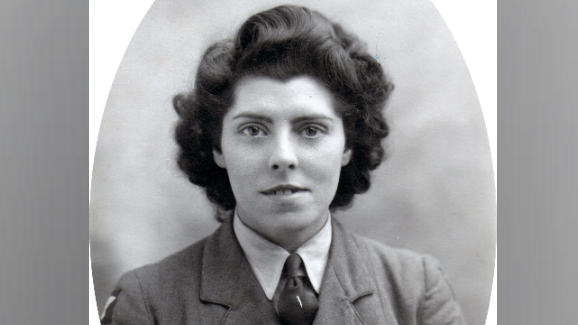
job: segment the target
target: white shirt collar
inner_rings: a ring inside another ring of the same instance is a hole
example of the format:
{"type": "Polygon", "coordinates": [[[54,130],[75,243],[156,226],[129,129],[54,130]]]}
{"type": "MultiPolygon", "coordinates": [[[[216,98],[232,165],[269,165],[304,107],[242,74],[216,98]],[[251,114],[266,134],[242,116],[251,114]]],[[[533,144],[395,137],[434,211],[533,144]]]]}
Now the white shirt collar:
{"type": "MultiPolygon", "coordinates": [[[[238,241],[251,267],[268,299],[272,300],[278,285],[285,262],[290,253],[281,247],[269,241],[244,224],[235,212],[233,223],[234,231],[238,241]]],[[[319,293],[325,269],[327,263],[332,236],[331,219],[330,214],[325,224],[318,233],[298,248],[295,252],[300,255],[303,261],[310,281],[315,291],[319,293]]]]}

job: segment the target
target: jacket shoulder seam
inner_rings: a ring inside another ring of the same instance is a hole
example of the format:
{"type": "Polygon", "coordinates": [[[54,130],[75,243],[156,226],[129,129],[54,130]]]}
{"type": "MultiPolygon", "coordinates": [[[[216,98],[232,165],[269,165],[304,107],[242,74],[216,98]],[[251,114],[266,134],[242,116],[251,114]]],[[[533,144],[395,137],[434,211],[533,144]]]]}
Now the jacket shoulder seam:
{"type": "Polygon", "coordinates": [[[143,290],[141,282],[138,277],[136,273],[136,272],[133,271],[131,272],[137,282],[138,286],[138,287],[141,293],[140,298],[141,296],[143,307],[144,305],[147,315],[147,317],[149,324],[153,324],[152,318],[152,314],[150,310],[150,308],[145,299],[144,294],[144,290],[143,290]]]}

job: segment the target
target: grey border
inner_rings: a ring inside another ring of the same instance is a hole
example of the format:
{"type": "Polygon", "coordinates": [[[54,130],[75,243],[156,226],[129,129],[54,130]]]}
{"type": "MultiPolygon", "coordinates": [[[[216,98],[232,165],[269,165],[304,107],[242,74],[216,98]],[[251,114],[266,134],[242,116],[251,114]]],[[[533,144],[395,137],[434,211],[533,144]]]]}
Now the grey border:
{"type": "Polygon", "coordinates": [[[87,319],[88,277],[88,212],[86,164],[88,105],[88,2],[67,0],[57,2],[5,0],[0,3],[0,271],[0,323],[13,325],[48,324],[85,324],[87,319]]]}
{"type": "MultiPolygon", "coordinates": [[[[88,235],[85,156],[87,109],[88,3],[68,0],[65,5],[47,7],[41,0],[34,3],[11,0],[2,2],[2,24],[0,38],[3,50],[0,56],[0,133],[1,164],[0,245],[2,265],[0,269],[1,289],[0,318],[6,324],[81,324],[86,322],[86,246],[88,235]]],[[[499,321],[505,324],[573,324],[578,283],[573,273],[577,268],[576,255],[577,240],[572,231],[576,228],[576,140],[575,86],[577,21],[573,20],[578,4],[559,0],[548,2],[499,0],[499,58],[498,125],[500,137],[498,152],[501,175],[498,194],[499,228],[499,321]]]]}
{"type": "MultiPolygon", "coordinates": [[[[100,294],[100,300],[98,301],[104,302],[102,301],[106,299],[106,298],[105,294],[100,294]]],[[[495,83],[491,83],[492,85],[495,83]]],[[[97,280],[95,277],[95,281],[97,280]]]]}
{"type": "Polygon", "coordinates": [[[570,0],[538,1],[500,1],[498,3],[498,132],[498,162],[500,173],[498,195],[498,288],[498,321],[503,324],[575,324],[578,286],[578,238],[575,233],[578,228],[577,150],[576,76],[578,72],[577,15],[578,3],[570,0]]]}

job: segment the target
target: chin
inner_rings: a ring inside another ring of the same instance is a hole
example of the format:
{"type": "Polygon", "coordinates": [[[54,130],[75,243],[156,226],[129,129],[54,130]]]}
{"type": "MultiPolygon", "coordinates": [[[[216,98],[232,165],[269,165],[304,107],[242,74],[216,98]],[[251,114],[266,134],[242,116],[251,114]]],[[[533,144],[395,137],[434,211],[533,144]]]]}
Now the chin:
{"type": "Polygon", "coordinates": [[[288,231],[295,232],[306,230],[310,227],[315,226],[319,226],[319,215],[324,213],[314,213],[301,210],[302,211],[296,211],[281,213],[286,216],[282,219],[283,228],[288,231]]]}

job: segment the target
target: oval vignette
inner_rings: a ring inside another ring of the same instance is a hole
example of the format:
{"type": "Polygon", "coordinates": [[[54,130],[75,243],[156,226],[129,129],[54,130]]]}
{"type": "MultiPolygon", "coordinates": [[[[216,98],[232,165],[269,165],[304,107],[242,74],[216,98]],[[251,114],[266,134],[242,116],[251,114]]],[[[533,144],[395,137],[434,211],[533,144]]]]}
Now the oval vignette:
{"type": "MultiPolygon", "coordinates": [[[[395,83],[396,89],[386,110],[393,131],[385,143],[388,155],[381,167],[374,172],[372,188],[368,193],[358,196],[349,210],[337,212],[336,217],[351,231],[395,247],[402,247],[433,255],[439,259],[461,305],[468,324],[485,324],[494,267],[496,232],[495,188],[488,141],[480,106],[466,66],[448,28],[431,2],[409,3],[405,1],[362,1],[353,6],[348,2],[312,1],[291,1],[319,11],[343,25],[363,39],[395,83]]],[[[255,12],[286,3],[278,1],[253,2],[218,1],[213,2],[156,0],[132,38],[118,70],[109,95],[99,134],[92,179],[90,215],[90,232],[93,275],[98,307],[100,313],[114,284],[123,272],[160,259],[210,234],[219,224],[212,218],[212,209],[201,191],[189,183],[176,167],[173,128],[177,118],[171,105],[172,96],[189,88],[201,54],[215,39],[231,37],[242,21],[255,12]]]]}

